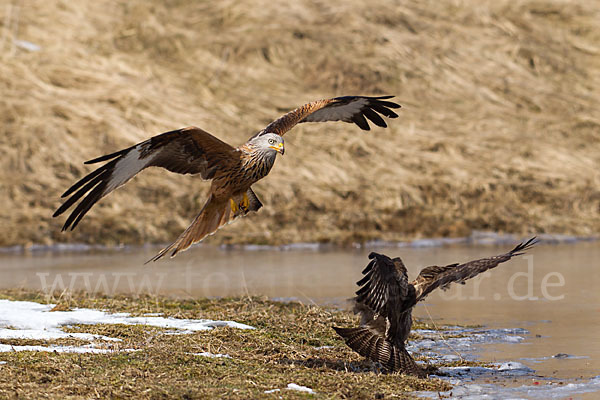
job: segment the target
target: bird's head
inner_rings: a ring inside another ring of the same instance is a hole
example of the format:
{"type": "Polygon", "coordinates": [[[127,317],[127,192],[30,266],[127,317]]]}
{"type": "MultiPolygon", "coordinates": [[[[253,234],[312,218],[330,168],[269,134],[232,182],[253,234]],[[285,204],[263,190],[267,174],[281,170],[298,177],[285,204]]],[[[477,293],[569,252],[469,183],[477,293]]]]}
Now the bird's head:
{"type": "Polygon", "coordinates": [[[283,155],[285,150],[283,137],[277,134],[273,133],[266,133],[252,139],[252,144],[259,149],[265,151],[275,151],[283,155]]]}

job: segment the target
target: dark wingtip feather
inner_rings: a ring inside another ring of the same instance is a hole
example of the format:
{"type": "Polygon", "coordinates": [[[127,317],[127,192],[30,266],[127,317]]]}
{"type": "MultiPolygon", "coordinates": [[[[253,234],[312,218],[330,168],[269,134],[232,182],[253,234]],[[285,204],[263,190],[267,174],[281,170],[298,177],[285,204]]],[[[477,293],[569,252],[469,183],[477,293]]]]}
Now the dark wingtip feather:
{"type": "MultiPolygon", "coordinates": [[[[370,269],[366,275],[358,281],[356,283],[357,286],[362,286],[366,283],[371,279],[371,271],[370,269]]],[[[358,292],[357,293],[358,295],[358,292]]]]}
{"type": "Polygon", "coordinates": [[[364,269],[363,268],[362,274],[365,275],[371,271],[373,266],[375,262],[376,261],[370,261],[364,269]]]}
{"type": "MultiPolygon", "coordinates": [[[[83,197],[87,192],[91,190],[102,181],[105,176],[103,173],[98,176],[94,177],[81,188],[79,188],[80,182],[89,180],[87,176],[80,181],[75,185],[79,190],[75,193],[69,198],[54,212],[53,217],[57,217],[63,213],[69,208],[77,201],[83,197]]],[[[66,228],[62,229],[65,230],[66,228]]]]}
{"type": "Polygon", "coordinates": [[[401,105],[398,104],[393,102],[385,101],[377,101],[377,103],[383,106],[390,108],[396,109],[401,108],[401,105]]]}
{"type": "Polygon", "coordinates": [[[61,198],[65,198],[85,184],[91,180],[97,180],[93,178],[95,178],[113,166],[114,166],[114,161],[98,168],[85,176],[74,184],[61,195],[61,198]]]}
{"type": "Polygon", "coordinates": [[[370,108],[375,111],[383,115],[388,118],[398,118],[398,114],[388,108],[387,108],[382,105],[375,103],[371,104],[370,103],[370,108]]]}
{"type": "Polygon", "coordinates": [[[387,125],[383,118],[372,109],[370,108],[365,108],[363,111],[364,116],[369,120],[371,121],[376,125],[380,127],[385,128],[387,127],[387,125]]]}
{"type": "Polygon", "coordinates": [[[365,118],[361,113],[357,113],[351,118],[352,122],[353,122],[363,130],[368,131],[370,130],[370,126],[365,118]]]}
{"type": "Polygon", "coordinates": [[[536,236],[534,236],[528,240],[517,245],[514,249],[510,251],[511,256],[516,256],[524,254],[525,252],[526,251],[530,249],[539,242],[539,241],[536,236]]]}
{"type": "Polygon", "coordinates": [[[92,164],[112,159],[122,155],[126,153],[130,150],[136,146],[134,146],[116,152],[101,156],[84,162],[84,164],[92,164]]]}
{"type": "Polygon", "coordinates": [[[83,199],[71,213],[67,219],[62,229],[64,231],[70,228],[71,231],[77,226],[79,222],[91,208],[91,207],[101,199],[106,183],[97,178],[97,179],[89,183],[65,202],[57,212],[66,210],[69,207],[77,200],[93,187],[93,188],[83,199]]]}

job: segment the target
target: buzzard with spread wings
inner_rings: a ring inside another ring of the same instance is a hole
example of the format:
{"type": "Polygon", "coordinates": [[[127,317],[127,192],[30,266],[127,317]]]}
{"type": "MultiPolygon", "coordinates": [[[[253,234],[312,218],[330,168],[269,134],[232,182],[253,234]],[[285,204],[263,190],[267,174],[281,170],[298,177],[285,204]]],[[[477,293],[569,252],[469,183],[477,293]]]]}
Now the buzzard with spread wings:
{"type": "Polygon", "coordinates": [[[404,346],[412,327],[412,310],[416,303],[424,299],[430,292],[439,287],[445,290],[452,283],[461,283],[499,265],[515,256],[523,254],[537,242],[534,237],[518,245],[512,250],[504,254],[460,264],[453,264],[445,266],[432,266],[424,268],[413,282],[409,282],[406,268],[400,258],[391,259],[385,255],[372,252],[368,257],[372,260],[363,271],[364,277],[356,283],[360,287],[354,300],[354,310],[362,316],[360,326],[355,328],[344,328],[334,327],[335,331],[343,338],[348,346],[361,355],[380,364],[386,370],[392,372],[401,372],[422,377],[426,376],[426,371],[417,365],[404,346]]]}
{"type": "Polygon", "coordinates": [[[284,134],[298,123],[340,121],[357,124],[363,130],[370,130],[368,120],[380,127],[388,127],[383,117],[398,118],[393,110],[401,106],[388,100],[394,96],[369,97],[363,96],[345,96],[308,103],[284,115],[253,136],[245,143],[238,147],[233,147],[199,128],[190,127],[164,133],[122,150],[87,161],[84,164],[105,163],[78,181],[61,196],[67,200],[54,212],[53,217],[59,216],[78,202],[64,224],[62,230],[74,229],[95,203],[148,167],[161,167],[178,174],[195,174],[206,180],[212,180],[210,194],[202,209],[189,226],[173,243],[162,250],[149,261],[156,261],[169,252],[172,257],[211,234],[224,225],[250,212],[258,210],[263,206],[250,186],[266,176],[274,164],[277,154],[284,154],[284,134]]]}

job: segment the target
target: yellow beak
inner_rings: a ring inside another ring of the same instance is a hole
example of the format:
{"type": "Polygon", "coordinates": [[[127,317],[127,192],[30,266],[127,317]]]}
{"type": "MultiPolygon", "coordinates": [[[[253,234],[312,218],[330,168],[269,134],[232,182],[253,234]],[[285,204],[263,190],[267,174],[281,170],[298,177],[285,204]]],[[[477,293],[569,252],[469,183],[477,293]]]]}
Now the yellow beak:
{"type": "Polygon", "coordinates": [[[279,142],[277,146],[268,146],[271,148],[277,151],[278,152],[282,155],[284,155],[285,150],[284,148],[284,144],[279,142]]]}

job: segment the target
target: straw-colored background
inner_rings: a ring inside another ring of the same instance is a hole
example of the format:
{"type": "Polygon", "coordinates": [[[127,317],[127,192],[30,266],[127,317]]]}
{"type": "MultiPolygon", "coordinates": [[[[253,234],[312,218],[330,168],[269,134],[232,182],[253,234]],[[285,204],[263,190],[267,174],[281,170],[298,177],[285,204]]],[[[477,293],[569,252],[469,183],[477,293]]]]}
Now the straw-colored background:
{"type": "Polygon", "coordinates": [[[600,232],[600,1],[465,0],[461,1],[288,1],[36,0],[6,0],[0,4],[0,208],[0,245],[61,242],[120,243],[167,242],[177,237],[204,202],[208,184],[193,177],[149,170],[95,206],[72,234],[59,233],[65,218],[51,219],[62,192],[91,168],[82,161],[128,146],[160,132],[196,124],[236,146],[285,111],[317,98],[353,94],[395,94],[403,107],[388,128],[365,132],[344,123],[305,124],[286,135],[286,155],[278,160],[270,175],[254,187],[265,206],[260,212],[223,229],[210,241],[272,243],[307,241],[353,242],[374,238],[397,240],[409,237],[462,236],[474,229],[516,233],[543,232],[591,235],[600,232]],[[40,51],[27,51],[15,39],[40,45],[40,51]]]}

